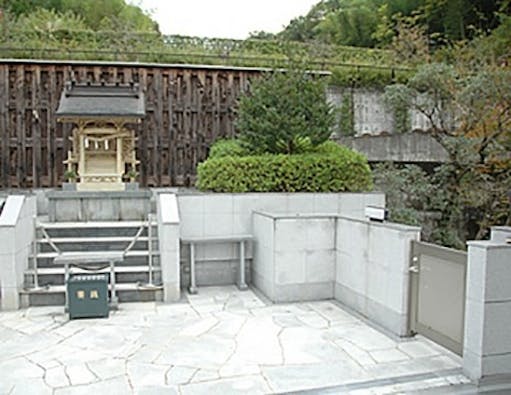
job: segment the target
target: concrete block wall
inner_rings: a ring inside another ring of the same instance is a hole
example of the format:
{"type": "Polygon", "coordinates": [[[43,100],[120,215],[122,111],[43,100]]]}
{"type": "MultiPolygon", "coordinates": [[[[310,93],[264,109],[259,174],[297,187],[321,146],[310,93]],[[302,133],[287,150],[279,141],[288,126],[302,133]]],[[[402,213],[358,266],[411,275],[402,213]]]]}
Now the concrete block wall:
{"type": "Polygon", "coordinates": [[[500,378],[511,379],[511,254],[511,245],[492,241],[468,242],[468,256],[464,343],[463,350],[463,365],[464,373],[473,380],[477,382],[491,381],[500,378]]]}
{"type": "Polygon", "coordinates": [[[254,284],[263,291],[269,299],[275,302],[290,302],[310,300],[332,299],[334,294],[335,262],[335,216],[309,214],[296,216],[254,212],[254,233],[256,237],[257,249],[253,266],[254,278],[258,277],[254,284]]]}
{"type": "Polygon", "coordinates": [[[20,308],[20,292],[23,286],[24,278],[24,271],[27,269],[30,252],[35,233],[33,219],[36,214],[36,200],[34,196],[14,196],[8,196],[5,202],[4,208],[0,216],[0,297],[2,310],[15,310],[20,308]]]}
{"type": "Polygon", "coordinates": [[[341,302],[395,334],[401,336],[406,336],[408,330],[409,268],[411,241],[420,239],[420,228],[388,223],[381,223],[365,221],[351,218],[342,217],[337,219],[336,240],[336,263],[335,298],[341,302]]]}

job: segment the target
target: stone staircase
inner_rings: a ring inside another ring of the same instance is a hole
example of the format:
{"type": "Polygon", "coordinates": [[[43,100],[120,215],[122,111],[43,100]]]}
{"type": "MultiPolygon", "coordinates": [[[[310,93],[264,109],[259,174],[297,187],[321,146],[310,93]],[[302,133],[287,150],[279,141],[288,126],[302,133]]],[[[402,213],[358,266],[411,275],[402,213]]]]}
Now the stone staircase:
{"type": "MultiPolygon", "coordinates": [[[[65,270],[63,265],[54,264],[54,258],[60,254],[75,254],[82,258],[88,255],[95,255],[114,251],[123,252],[125,257],[122,263],[115,263],[115,279],[117,296],[120,302],[131,302],[161,300],[162,296],[161,277],[157,231],[157,224],[150,215],[151,220],[101,221],[67,222],[50,222],[46,217],[40,217],[35,221],[36,237],[28,269],[25,273],[25,288],[22,294],[22,303],[27,306],[56,305],[65,305],[65,270]]],[[[110,273],[110,266],[106,263],[99,265],[74,265],[69,269],[72,274],[95,273],[110,273]]]]}

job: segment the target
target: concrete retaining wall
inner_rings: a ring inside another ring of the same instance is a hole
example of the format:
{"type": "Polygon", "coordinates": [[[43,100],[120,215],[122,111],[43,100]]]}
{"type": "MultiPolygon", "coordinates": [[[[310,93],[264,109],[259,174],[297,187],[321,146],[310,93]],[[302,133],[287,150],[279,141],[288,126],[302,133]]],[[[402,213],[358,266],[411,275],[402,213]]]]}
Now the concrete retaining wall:
{"type": "MultiPolygon", "coordinates": [[[[394,116],[392,110],[385,105],[383,90],[369,89],[365,89],[361,88],[357,89],[347,88],[329,87],[327,94],[328,101],[336,108],[341,109],[343,98],[350,94],[353,104],[353,112],[354,130],[357,135],[377,135],[384,131],[390,133],[394,132],[394,116]]],[[[411,123],[411,130],[419,129],[426,130],[430,128],[430,123],[424,115],[415,111],[411,111],[409,115],[411,123]]]]}
{"type": "Polygon", "coordinates": [[[36,201],[35,197],[25,196],[17,196],[13,195],[8,197],[5,202],[4,208],[0,216],[0,290],[1,306],[2,310],[14,310],[20,308],[20,292],[23,286],[24,278],[24,271],[27,269],[29,257],[34,236],[34,228],[33,219],[36,213],[36,201]]]}
{"type": "Polygon", "coordinates": [[[448,161],[448,154],[442,146],[427,133],[421,132],[411,132],[402,134],[390,134],[377,136],[369,135],[354,137],[341,137],[339,140],[340,143],[367,156],[369,162],[379,162],[384,161],[405,162],[440,163],[448,161]]]}
{"type": "Polygon", "coordinates": [[[395,334],[402,336],[407,335],[408,327],[409,275],[408,271],[410,256],[411,240],[420,240],[420,228],[388,223],[378,223],[349,218],[338,218],[336,231],[336,263],[335,298],[395,334]]]}

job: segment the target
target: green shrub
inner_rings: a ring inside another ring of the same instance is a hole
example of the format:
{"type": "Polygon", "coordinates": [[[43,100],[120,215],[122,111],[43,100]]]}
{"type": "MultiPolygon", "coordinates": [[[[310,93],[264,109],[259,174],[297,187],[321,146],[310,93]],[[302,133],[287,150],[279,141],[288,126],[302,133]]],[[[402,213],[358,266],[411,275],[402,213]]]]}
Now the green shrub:
{"type": "Polygon", "coordinates": [[[201,190],[210,190],[216,192],[229,192],[233,193],[246,192],[339,192],[343,191],[358,192],[372,189],[372,179],[371,172],[365,157],[344,147],[335,148],[331,143],[326,143],[316,149],[314,153],[292,155],[272,154],[238,157],[230,156],[211,158],[198,166],[198,178],[197,187],[201,190]]]}
{"type": "Polygon", "coordinates": [[[262,78],[253,81],[250,93],[245,95],[240,98],[238,119],[236,124],[240,134],[240,138],[244,146],[253,153],[293,154],[308,152],[315,146],[327,140],[331,134],[335,119],[331,105],[327,102],[325,94],[325,81],[300,69],[283,72],[277,71],[269,73],[262,78]]]}
{"type": "Polygon", "coordinates": [[[239,140],[233,139],[221,139],[214,142],[210,149],[208,158],[219,158],[229,156],[243,156],[249,154],[240,144],[239,140]]]}

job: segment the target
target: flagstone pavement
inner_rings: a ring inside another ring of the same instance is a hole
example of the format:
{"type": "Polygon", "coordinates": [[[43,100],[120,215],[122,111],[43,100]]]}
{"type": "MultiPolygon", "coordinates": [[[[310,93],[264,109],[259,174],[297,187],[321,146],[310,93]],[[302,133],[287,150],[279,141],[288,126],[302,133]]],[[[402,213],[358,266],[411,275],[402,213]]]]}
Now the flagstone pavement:
{"type": "Polygon", "coordinates": [[[105,319],[69,320],[62,307],[35,307],[14,312],[0,312],[0,394],[110,394],[212,394],[327,393],[378,395],[400,393],[469,382],[460,372],[461,358],[419,336],[411,339],[399,339],[385,334],[332,301],[272,305],[252,290],[241,292],[232,286],[200,288],[198,295],[187,295],[188,300],[174,304],[150,303],[122,304],[105,319]]]}

